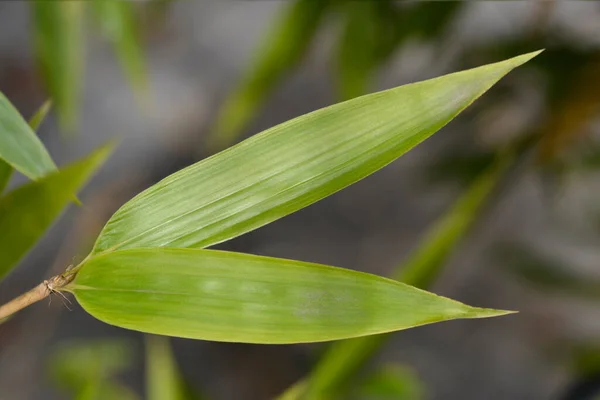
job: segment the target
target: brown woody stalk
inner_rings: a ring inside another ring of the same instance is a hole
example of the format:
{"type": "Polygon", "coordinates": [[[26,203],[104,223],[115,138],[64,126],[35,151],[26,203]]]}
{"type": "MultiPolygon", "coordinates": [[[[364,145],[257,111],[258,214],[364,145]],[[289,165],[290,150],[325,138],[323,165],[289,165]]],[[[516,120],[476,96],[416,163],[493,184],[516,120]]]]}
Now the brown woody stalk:
{"type": "Polygon", "coordinates": [[[58,292],[74,279],[74,274],[61,274],[44,281],[32,289],[1,306],[0,307],[0,321],[8,317],[24,308],[49,296],[50,294],[58,292]]]}

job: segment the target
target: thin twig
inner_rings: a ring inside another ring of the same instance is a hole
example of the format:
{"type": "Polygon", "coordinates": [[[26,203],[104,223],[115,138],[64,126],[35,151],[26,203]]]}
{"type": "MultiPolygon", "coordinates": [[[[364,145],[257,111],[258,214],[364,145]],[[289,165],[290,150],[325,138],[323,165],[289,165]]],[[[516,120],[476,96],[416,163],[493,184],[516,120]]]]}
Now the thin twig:
{"type": "Polygon", "coordinates": [[[19,296],[0,307],[0,320],[6,318],[26,307],[47,297],[51,294],[58,291],[72,281],[75,276],[72,274],[59,274],[41,283],[29,291],[19,296]]]}

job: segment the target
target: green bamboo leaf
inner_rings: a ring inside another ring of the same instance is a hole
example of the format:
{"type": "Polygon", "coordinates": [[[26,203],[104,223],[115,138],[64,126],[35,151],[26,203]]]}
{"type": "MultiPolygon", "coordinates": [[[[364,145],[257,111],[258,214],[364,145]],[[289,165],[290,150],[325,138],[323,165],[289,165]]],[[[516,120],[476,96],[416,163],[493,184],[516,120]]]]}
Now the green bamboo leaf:
{"type": "Polygon", "coordinates": [[[135,15],[134,4],[129,1],[117,1],[93,0],[91,3],[101,28],[106,37],[113,43],[117,54],[123,69],[128,79],[132,86],[138,93],[141,96],[147,87],[147,77],[142,48],[140,44],[140,39],[138,31],[138,22],[135,15]]]}
{"type": "Polygon", "coordinates": [[[4,188],[10,177],[11,169],[13,168],[34,180],[38,179],[50,172],[55,171],[56,167],[50,156],[30,125],[26,122],[6,97],[0,92],[0,158],[12,168],[9,168],[5,165],[0,166],[0,188],[4,188]]]}
{"type": "Polygon", "coordinates": [[[186,398],[183,380],[180,375],[176,363],[176,361],[172,354],[168,338],[164,337],[147,335],[146,339],[146,382],[147,390],[146,395],[148,400],[185,400],[186,398]]]}
{"type": "Polygon", "coordinates": [[[509,71],[536,56],[535,52],[501,62],[361,97],[313,112],[272,128],[214,156],[173,174],[132,199],[114,214],[99,236],[92,255],[119,249],[157,247],[201,248],[219,243],[257,228],[309,205],[365,177],[396,159],[441,128],[509,71]]]}
{"type": "MultiPolygon", "coordinates": [[[[421,243],[408,260],[397,268],[393,273],[394,279],[425,289],[430,285],[450,256],[451,252],[464,237],[484,206],[492,191],[498,184],[512,162],[513,157],[511,152],[506,152],[499,157],[496,162],[480,175],[446,213],[428,230],[421,243]]],[[[351,380],[364,364],[381,346],[388,336],[386,334],[352,339],[334,343],[325,353],[308,378],[298,383],[286,391],[278,400],[293,400],[302,399],[305,393],[309,399],[331,399],[343,398],[345,393],[352,388],[351,380]]]]}
{"type": "Polygon", "coordinates": [[[325,341],[393,331],[446,320],[462,318],[478,318],[505,315],[506,311],[476,308],[374,275],[310,263],[211,250],[158,248],[123,250],[93,257],[80,268],[74,280],[67,288],[88,313],[104,322],[125,328],[161,335],[229,342],[264,343],[291,343],[325,341]]]}
{"type": "Polygon", "coordinates": [[[39,239],[65,207],[75,196],[77,192],[102,164],[112,149],[113,145],[107,145],[97,150],[83,159],[44,177],[38,181],[32,182],[20,187],[0,198],[0,232],[9,232],[0,243],[0,279],[7,274],[39,239]]]}
{"type": "Polygon", "coordinates": [[[327,0],[294,0],[286,9],[271,31],[266,35],[263,48],[259,50],[256,62],[234,93],[228,98],[217,119],[214,135],[211,139],[214,147],[221,148],[233,142],[250,120],[267,96],[286,74],[299,63],[306,52],[319,26],[320,21],[331,1],[327,0]]]}
{"type": "Polygon", "coordinates": [[[60,123],[65,128],[71,130],[75,128],[78,110],[81,87],[81,78],[83,70],[84,48],[84,10],[85,2],[71,1],[36,1],[30,3],[33,14],[33,39],[35,47],[37,62],[44,81],[49,93],[56,103],[60,123]]]}

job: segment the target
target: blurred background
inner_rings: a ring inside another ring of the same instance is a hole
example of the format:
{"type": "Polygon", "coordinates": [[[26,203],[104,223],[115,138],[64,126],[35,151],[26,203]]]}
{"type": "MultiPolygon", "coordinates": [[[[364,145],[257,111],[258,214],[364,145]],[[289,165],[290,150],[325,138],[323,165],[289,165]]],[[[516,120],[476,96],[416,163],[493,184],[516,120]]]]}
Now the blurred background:
{"type": "MultiPolygon", "coordinates": [[[[169,174],[278,123],[322,107],[360,95],[496,61],[543,48],[547,51],[512,73],[442,131],[394,163],[361,182],[295,214],[220,246],[229,250],[330,264],[388,276],[430,237],[434,224],[507,147],[513,149],[516,160],[481,208],[470,210],[474,222],[443,258],[430,290],[474,305],[519,310],[519,314],[494,319],[446,322],[395,333],[361,374],[388,366],[401,369],[413,399],[600,399],[600,3],[591,1],[473,2],[297,0],[279,1],[167,1],[114,2],[92,1],[0,2],[0,89],[27,118],[50,97],[54,108],[38,133],[59,166],[76,159],[112,138],[121,138],[117,151],[80,197],[84,205],[71,207],[13,273],[0,284],[0,303],[6,301],[84,257],[103,224],[126,200],[169,174]]],[[[144,367],[152,341],[145,343],[143,335],[102,324],[73,304],[67,309],[58,299],[32,306],[0,326],[0,399],[81,399],[81,382],[95,378],[112,391],[104,398],[145,399],[144,367]]],[[[328,344],[281,346],[243,345],[172,339],[174,361],[190,398],[263,400],[275,397],[311,370],[328,344]]],[[[11,188],[26,180],[16,176],[11,188]]]]}

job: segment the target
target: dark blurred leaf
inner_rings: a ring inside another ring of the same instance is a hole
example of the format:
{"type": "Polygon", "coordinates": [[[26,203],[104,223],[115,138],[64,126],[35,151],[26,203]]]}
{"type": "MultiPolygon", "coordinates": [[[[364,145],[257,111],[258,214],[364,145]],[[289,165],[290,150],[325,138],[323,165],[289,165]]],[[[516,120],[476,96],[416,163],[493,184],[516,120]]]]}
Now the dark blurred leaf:
{"type": "Polygon", "coordinates": [[[146,392],[147,400],[184,400],[188,398],[185,393],[184,382],[177,367],[176,361],[172,353],[169,341],[169,337],[146,335],[146,392]]]}
{"type": "MultiPolygon", "coordinates": [[[[50,156],[32,128],[21,116],[6,97],[0,92],[0,158],[17,170],[33,180],[38,179],[50,172],[55,171],[56,167],[50,156]]],[[[10,171],[5,166],[1,166],[0,180],[5,186],[10,175],[10,171]]],[[[4,187],[1,183],[0,187],[4,187]]]]}
{"type": "Polygon", "coordinates": [[[506,243],[496,247],[493,254],[495,259],[502,263],[505,268],[526,282],[541,289],[560,292],[576,296],[596,298],[600,297],[600,281],[576,276],[567,265],[563,265],[558,261],[541,255],[529,248],[515,243],[506,243]]]}
{"type": "Polygon", "coordinates": [[[455,1],[449,1],[427,2],[421,1],[407,4],[407,9],[400,8],[401,12],[397,14],[397,40],[403,40],[408,37],[415,37],[427,40],[434,39],[444,32],[464,3],[455,1]]]}
{"type": "Polygon", "coordinates": [[[270,29],[264,40],[250,71],[246,74],[236,90],[231,94],[223,106],[217,118],[214,134],[210,140],[213,147],[219,149],[233,142],[252,118],[268,95],[287,73],[299,63],[306,52],[317,30],[320,21],[330,3],[329,0],[297,0],[289,3],[274,27],[270,29]]]}
{"type": "Polygon", "coordinates": [[[430,183],[436,183],[449,182],[458,183],[462,185],[466,184],[476,178],[481,172],[489,167],[493,164],[495,156],[491,153],[463,155],[459,155],[451,153],[437,158],[427,169],[426,174],[426,180],[430,183]]]}
{"type": "Polygon", "coordinates": [[[135,394],[127,388],[110,380],[112,376],[125,371],[133,365],[133,355],[131,343],[125,340],[111,339],[101,340],[73,341],[64,343],[54,348],[48,360],[47,367],[51,378],[58,386],[75,394],[76,400],[106,400],[111,399],[128,400],[138,398],[135,394]]]}
{"type": "Polygon", "coordinates": [[[411,370],[403,366],[395,365],[388,365],[371,373],[359,387],[357,399],[368,400],[416,400],[424,398],[422,384],[411,370]]]}
{"type": "Polygon", "coordinates": [[[340,40],[338,56],[338,79],[340,95],[343,100],[366,94],[371,76],[375,69],[382,66],[407,39],[416,38],[431,40],[439,36],[446,28],[462,5],[462,2],[419,2],[400,6],[394,1],[380,0],[382,1],[358,1],[340,2],[346,15],[346,22],[340,40]]]}
{"type": "Polygon", "coordinates": [[[585,129],[600,113],[600,95],[598,95],[600,86],[600,56],[597,60],[591,61],[579,68],[579,74],[571,83],[569,89],[562,100],[556,102],[550,115],[541,127],[541,139],[538,159],[544,164],[548,164],[560,157],[585,133],[585,129]]]}
{"type": "Polygon", "coordinates": [[[587,344],[578,344],[571,346],[571,351],[573,355],[573,368],[579,375],[584,376],[600,372],[600,346],[596,343],[589,343],[587,344]]]}
{"type": "MultiPolygon", "coordinates": [[[[393,277],[403,282],[422,288],[427,288],[440,273],[441,268],[448,259],[452,251],[466,235],[473,222],[477,219],[491,192],[498,184],[512,162],[513,156],[508,152],[498,157],[494,164],[482,173],[453,205],[427,232],[418,248],[413,252],[408,260],[393,272],[393,277]]],[[[306,398],[330,400],[340,398],[352,388],[352,379],[372,354],[379,349],[388,335],[376,335],[337,342],[332,344],[312,372],[307,381],[294,386],[280,398],[287,400],[302,399],[302,388],[306,388],[306,398]]]]}
{"type": "Polygon", "coordinates": [[[109,40],[113,42],[114,46],[122,66],[131,84],[137,91],[141,99],[144,92],[147,88],[147,77],[143,53],[140,43],[139,30],[134,8],[134,3],[130,1],[92,0],[91,2],[97,18],[103,32],[109,40]]]}
{"type": "Polygon", "coordinates": [[[84,56],[84,7],[87,2],[73,1],[35,1],[29,3],[33,13],[33,37],[37,61],[43,78],[49,93],[56,103],[60,123],[65,128],[71,130],[75,128],[80,100],[80,90],[84,56]]]}
{"type": "Polygon", "coordinates": [[[4,233],[3,238],[0,242],[0,278],[6,275],[39,239],[65,207],[75,196],[77,192],[103,163],[112,149],[113,145],[106,145],[81,160],[44,177],[38,181],[31,182],[8,193],[0,199],[0,232],[4,233]]]}
{"type": "Polygon", "coordinates": [[[579,156],[567,166],[569,172],[582,171],[595,171],[600,169],[600,147],[596,145],[592,145],[585,149],[584,153],[579,155],[579,156]]]}
{"type": "Polygon", "coordinates": [[[389,1],[351,1],[341,3],[344,7],[346,22],[340,40],[337,65],[338,69],[337,77],[341,99],[345,100],[365,94],[368,90],[369,80],[372,70],[392,53],[397,42],[395,35],[395,21],[396,7],[389,1]]]}
{"type": "Polygon", "coordinates": [[[10,180],[10,179],[12,175],[13,169],[9,164],[2,160],[0,160],[0,196],[10,180]]]}
{"type": "MultiPolygon", "coordinates": [[[[134,391],[123,385],[106,381],[91,381],[83,388],[76,392],[75,400],[138,400],[139,398],[134,391]]],[[[111,1],[113,0],[106,0],[111,1]]]]}
{"type": "MultiPolygon", "coordinates": [[[[547,97],[551,106],[564,101],[568,93],[572,91],[573,83],[581,77],[582,71],[586,69],[591,63],[596,63],[600,54],[598,50],[575,46],[562,44],[556,44],[549,47],[546,55],[543,59],[539,59],[530,65],[530,67],[535,67],[544,73],[548,87],[547,97]]],[[[531,43],[526,43],[523,48],[529,47],[531,43]]]]}

